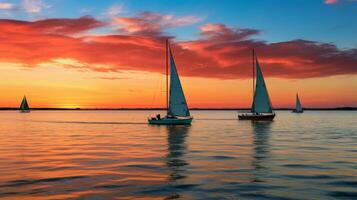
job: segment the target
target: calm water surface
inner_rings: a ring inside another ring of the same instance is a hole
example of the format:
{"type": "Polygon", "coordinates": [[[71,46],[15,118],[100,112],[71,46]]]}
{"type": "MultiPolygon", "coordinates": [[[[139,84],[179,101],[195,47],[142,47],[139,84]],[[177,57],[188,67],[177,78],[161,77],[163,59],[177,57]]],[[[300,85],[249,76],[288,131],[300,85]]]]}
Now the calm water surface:
{"type": "Polygon", "coordinates": [[[0,116],[0,199],[195,199],[357,199],[357,111],[308,111],[302,114],[294,114],[287,111],[278,111],[274,122],[236,121],[237,113],[233,111],[192,111],[195,118],[191,126],[151,126],[146,123],[146,117],[156,111],[34,111],[28,114],[22,114],[12,111],[1,111],[0,116]]]}

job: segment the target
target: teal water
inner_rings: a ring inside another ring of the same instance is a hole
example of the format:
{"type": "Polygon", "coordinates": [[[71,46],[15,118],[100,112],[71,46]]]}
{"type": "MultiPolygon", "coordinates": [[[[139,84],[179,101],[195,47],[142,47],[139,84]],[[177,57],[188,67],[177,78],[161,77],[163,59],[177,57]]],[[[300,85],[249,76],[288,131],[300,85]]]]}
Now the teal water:
{"type": "Polygon", "coordinates": [[[236,111],[191,111],[195,118],[191,126],[153,126],[146,124],[146,118],[157,111],[36,111],[26,114],[10,111],[0,111],[0,199],[7,199],[357,199],[357,111],[307,111],[302,114],[295,114],[288,111],[278,111],[274,122],[260,122],[238,121],[236,111]]]}

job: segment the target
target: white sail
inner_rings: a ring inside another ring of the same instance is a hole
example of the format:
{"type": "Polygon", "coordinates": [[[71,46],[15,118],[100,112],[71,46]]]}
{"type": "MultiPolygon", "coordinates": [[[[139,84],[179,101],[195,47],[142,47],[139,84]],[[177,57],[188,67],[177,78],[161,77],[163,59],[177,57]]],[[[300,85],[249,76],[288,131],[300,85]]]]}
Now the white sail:
{"type": "Polygon", "coordinates": [[[303,111],[300,100],[299,101],[298,93],[296,96],[296,112],[302,112],[303,111]]]}
{"type": "Polygon", "coordinates": [[[168,115],[175,116],[181,116],[183,117],[190,116],[189,110],[186,101],[181,84],[177,71],[173,56],[172,55],[171,51],[169,51],[170,53],[170,83],[169,102],[168,115]]]}
{"type": "Polygon", "coordinates": [[[258,60],[257,58],[256,61],[256,88],[255,92],[254,97],[252,108],[252,112],[261,113],[272,113],[272,108],[267,89],[265,83],[264,78],[259,65],[258,60]]]}

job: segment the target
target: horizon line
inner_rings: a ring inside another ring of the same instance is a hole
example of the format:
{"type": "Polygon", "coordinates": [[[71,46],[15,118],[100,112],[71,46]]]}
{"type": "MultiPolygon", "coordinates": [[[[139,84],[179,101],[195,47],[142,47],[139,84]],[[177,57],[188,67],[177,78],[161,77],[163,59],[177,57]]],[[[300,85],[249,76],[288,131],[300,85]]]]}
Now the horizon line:
{"type": "MultiPolygon", "coordinates": [[[[167,108],[145,108],[141,107],[135,108],[124,108],[126,107],[120,108],[79,108],[81,107],[75,108],[66,108],[46,107],[33,107],[35,108],[30,108],[30,110],[167,110],[167,108]]],[[[335,107],[305,107],[302,109],[307,110],[357,110],[357,106],[339,106],[335,107]]],[[[202,107],[204,108],[190,108],[190,110],[251,110],[251,108],[222,108],[218,107],[214,108],[206,108],[202,107]]],[[[0,107],[0,110],[19,110],[19,108],[15,107],[0,107]]],[[[282,107],[278,108],[274,108],[274,110],[293,110],[294,108],[285,107],[282,107]]]]}

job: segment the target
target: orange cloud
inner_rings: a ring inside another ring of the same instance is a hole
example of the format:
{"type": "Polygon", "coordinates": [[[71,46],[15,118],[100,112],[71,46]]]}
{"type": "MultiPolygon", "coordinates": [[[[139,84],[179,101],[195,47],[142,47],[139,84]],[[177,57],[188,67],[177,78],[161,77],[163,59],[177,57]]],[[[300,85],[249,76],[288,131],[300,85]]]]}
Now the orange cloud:
{"type": "MultiPolygon", "coordinates": [[[[105,26],[106,23],[87,16],[74,19],[49,19],[34,21],[0,20],[0,38],[2,42],[0,46],[0,62],[20,63],[28,67],[34,67],[44,65],[54,65],[77,69],[81,71],[118,72],[125,70],[134,70],[164,73],[164,40],[170,37],[163,33],[164,29],[177,24],[182,25],[191,21],[186,19],[178,19],[168,16],[151,13],[145,13],[133,18],[115,18],[124,25],[117,34],[97,35],[83,34],[92,29],[105,26]],[[80,37],[77,33],[82,33],[80,37]]],[[[251,39],[253,35],[260,34],[259,30],[227,27],[223,24],[209,24],[201,27],[201,38],[191,41],[183,41],[172,44],[173,51],[181,74],[185,76],[205,77],[225,79],[247,78],[251,76],[251,49],[256,48],[265,75],[284,78],[299,78],[322,77],[344,74],[357,74],[357,49],[341,50],[331,44],[302,40],[297,40],[275,43],[269,43],[251,39]]]]}

